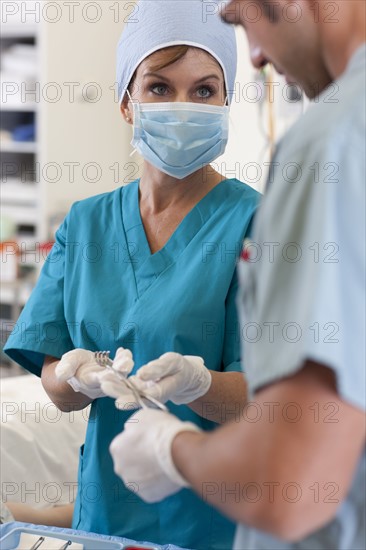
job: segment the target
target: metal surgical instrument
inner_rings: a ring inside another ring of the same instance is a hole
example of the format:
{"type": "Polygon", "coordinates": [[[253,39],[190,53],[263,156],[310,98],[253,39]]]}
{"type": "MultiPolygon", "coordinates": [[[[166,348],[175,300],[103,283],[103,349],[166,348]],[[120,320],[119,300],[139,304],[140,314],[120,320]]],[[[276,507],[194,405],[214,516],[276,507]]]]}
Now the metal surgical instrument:
{"type": "Polygon", "coordinates": [[[135,398],[138,405],[142,408],[148,408],[148,405],[144,402],[147,401],[153,404],[157,408],[166,412],[168,411],[167,407],[162,403],[153,397],[138,389],[132,381],[119,372],[113,368],[113,362],[109,356],[110,351],[100,351],[94,353],[97,363],[101,366],[107,368],[111,370],[117,375],[120,380],[124,382],[127,387],[131,390],[135,398]]]}

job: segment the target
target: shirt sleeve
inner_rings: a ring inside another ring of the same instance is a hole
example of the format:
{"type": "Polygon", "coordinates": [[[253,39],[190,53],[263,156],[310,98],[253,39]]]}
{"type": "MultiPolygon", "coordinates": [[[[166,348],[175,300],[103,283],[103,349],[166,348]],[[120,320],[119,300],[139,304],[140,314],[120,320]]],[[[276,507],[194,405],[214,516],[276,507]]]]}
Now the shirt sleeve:
{"type": "Polygon", "coordinates": [[[66,250],[67,217],[56,233],[55,244],[46,259],[38,281],[13,330],[4,348],[5,352],[16,362],[29,371],[40,376],[45,356],[50,355],[58,358],[68,351],[74,348],[64,314],[64,278],[66,250]]]}
{"type": "MultiPolygon", "coordinates": [[[[360,408],[365,410],[365,284],[365,173],[364,138],[350,128],[337,138],[314,143],[304,154],[303,148],[290,158],[297,178],[285,180],[275,176],[261,207],[255,226],[255,233],[250,256],[240,262],[239,271],[241,289],[238,303],[240,311],[240,332],[250,391],[252,396],[259,388],[295,373],[309,360],[325,365],[334,371],[338,391],[341,398],[360,408]]],[[[280,154],[276,159],[281,174],[288,158],[280,154]]]]}

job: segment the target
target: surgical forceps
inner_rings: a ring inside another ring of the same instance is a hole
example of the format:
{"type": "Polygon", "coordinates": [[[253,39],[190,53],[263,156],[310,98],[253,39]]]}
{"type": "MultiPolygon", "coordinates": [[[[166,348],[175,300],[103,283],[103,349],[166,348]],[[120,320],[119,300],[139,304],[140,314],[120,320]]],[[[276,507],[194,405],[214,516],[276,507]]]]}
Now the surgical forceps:
{"type": "Polygon", "coordinates": [[[168,413],[167,407],[162,403],[153,397],[148,395],[143,391],[138,389],[132,381],[119,372],[113,368],[113,362],[109,356],[110,351],[100,351],[94,353],[95,358],[97,363],[102,367],[108,368],[114,372],[120,380],[124,382],[127,388],[131,390],[138,405],[142,408],[150,408],[145,402],[146,401],[150,402],[155,407],[168,413]]]}

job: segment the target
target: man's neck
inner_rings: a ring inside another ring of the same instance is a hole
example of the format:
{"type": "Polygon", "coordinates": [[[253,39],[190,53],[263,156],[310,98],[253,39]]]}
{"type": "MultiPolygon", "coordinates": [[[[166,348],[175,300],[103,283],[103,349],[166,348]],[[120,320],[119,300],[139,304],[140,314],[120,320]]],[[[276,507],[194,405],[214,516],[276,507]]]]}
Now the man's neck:
{"type": "Polygon", "coordinates": [[[335,4],[339,10],[333,17],[336,22],[332,23],[325,21],[322,23],[323,29],[323,45],[324,59],[329,72],[335,80],[343,74],[356,50],[366,42],[366,12],[364,0],[339,0],[335,4]]]}

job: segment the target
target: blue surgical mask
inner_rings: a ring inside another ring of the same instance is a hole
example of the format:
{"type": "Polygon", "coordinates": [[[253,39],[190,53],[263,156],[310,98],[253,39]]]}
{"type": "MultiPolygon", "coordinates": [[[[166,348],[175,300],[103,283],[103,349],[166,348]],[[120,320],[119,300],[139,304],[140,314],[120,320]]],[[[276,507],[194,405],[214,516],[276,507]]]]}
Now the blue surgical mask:
{"type": "Polygon", "coordinates": [[[134,132],[131,144],[142,156],[146,160],[163,172],[178,179],[182,179],[208,164],[224,153],[228,139],[229,113],[229,107],[180,102],[148,103],[141,103],[133,102],[134,116],[134,132]]]}

